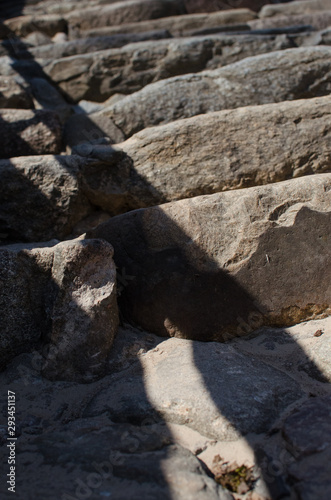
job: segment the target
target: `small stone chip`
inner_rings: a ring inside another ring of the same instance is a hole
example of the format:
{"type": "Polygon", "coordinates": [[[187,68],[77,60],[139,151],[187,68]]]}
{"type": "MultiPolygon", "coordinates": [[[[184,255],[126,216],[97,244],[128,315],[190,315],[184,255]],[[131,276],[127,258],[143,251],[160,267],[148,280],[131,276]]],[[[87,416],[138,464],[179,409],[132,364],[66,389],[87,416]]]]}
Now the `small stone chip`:
{"type": "Polygon", "coordinates": [[[320,329],[318,330],[314,333],[314,337],[320,337],[324,332],[320,329]]]}

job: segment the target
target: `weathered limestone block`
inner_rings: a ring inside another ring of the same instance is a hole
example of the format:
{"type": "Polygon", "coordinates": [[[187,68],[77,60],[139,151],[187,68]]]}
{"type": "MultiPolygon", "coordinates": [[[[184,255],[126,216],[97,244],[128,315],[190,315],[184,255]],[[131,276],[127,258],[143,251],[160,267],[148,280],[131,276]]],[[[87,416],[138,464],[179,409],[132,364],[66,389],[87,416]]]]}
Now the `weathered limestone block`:
{"type": "Polygon", "coordinates": [[[10,30],[11,34],[13,34],[20,37],[24,37],[36,31],[43,33],[51,37],[55,35],[56,33],[66,31],[67,27],[66,20],[62,16],[47,14],[35,16],[30,15],[22,16],[8,19],[4,21],[4,25],[10,30]]]}
{"type": "Polygon", "coordinates": [[[41,373],[48,378],[83,381],[91,381],[96,377],[104,374],[109,354],[119,322],[117,306],[116,287],[116,269],[113,260],[113,248],[105,242],[100,240],[75,240],[58,244],[54,248],[51,279],[51,283],[54,293],[54,302],[50,315],[52,327],[47,339],[50,343],[48,353],[41,373]]]}
{"type": "Polygon", "coordinates": [[[281,16],[288,16],[300,14],[305,14],[318,11],[323,11],[331,8],[331,0],[307,0],[303,1],[296,1],[283,4],[284,3],[273,5],[265,5],[261,10],[259,14],[260,18],[272,17],[281,16]]]}
{"type": "Polygon", "coordinates": [[[116,270],[112,258],[114,249],[107,243],[100,240],[74,240],[56,244],[56,241],[43,245],[11,245],[0,248],[1,297],[2,321],[0,366],[2,370],[14,356],[24,352],[40,350],[45,358],[42,368],[43,375],[52,379],[73,380],[85,383],[104,374],[109,353],[118,325],[118,317],[116,293],[116,270]]]}
{"type": "Polygon", "coordinates": [[[146,31],[164,29],[168,30],[172,36],[189,36],[193,32],[199,30],[223,26],[228,27],[232,25],[242,25],[258,17],[253,12],[247,9],[237,9],[233,10],[210,13],[195,14],[179,16],[172,16],[156,19],[152,19],[147,21],[126,23],[119,26],[108,26],[100,28],[93,28],[88,30],[84,30],[76,32],[76,36],[83,38],[94,36],[109,36],[117,34],[132,33],[141,33],[146,31]]]}
{"type": "MultiPolygon", "coordinates": [[[[303,25],[310,26],[316,30],[322,30],[326,29],[330,26],[331,22],[331,9],[326,11],[320,12],[315,12],[304,14],[278,16],[274,17],[266,17],[249,22],[249,26],[250,26],[252,30],[260,30],[280,28],[286,27],[303,25]]],[[[303,3],[309,3],[307,0],[303,3]]]]}
{"type": "Polygon", "coordinates": [[[148,84],[163,79],[178,75],[197,72],[207,69],[218,68],[254,55],[291,48],[294,44],[290,37],[282,36],[272,36],[260,38],[250,34],[233,36],[225,35],[221,36],[207,35],[191,38],[163,40],[156,42],[145,42],[130,44],[122,48],[105,50],[47,61],[40,61],[45,71],[72,100],[77,101],[84,99],[99,101],[105,101],[108,97],[117,93],[130,94],[139,90],[148,84]]]}
{"type": "Polygon", "coordinates": [[[173,16],[184,13],[184,8],[181,1],[173,0],[130,0],[128,1],[116,2],[110,5],[98,6],[75,11],[67,15],[66,18],[71,28],[83,30],[104,26],[121,25],[125,23],[145,21],[151,19],[173,16]]]}
{"type": "Polygon", "coordinates": [[[187,199],[152,208],[138,210],[113,218],[89,233],[89,237],[104,238],[114,246],[116,266],[129,276],[120,297],[120,305],[126,318],[159,335],[204,340],[226,340],[230,337],[242,335],[264,325],[286,326],[330,313],[330,261],[331,174],[320,174],[268,185],[187,199]]]}
{"type": "Polygon", "coordinates": [[[111,36],[106,36],[94,37],[72,40],[61,43],[43,45],[29,49],[27,53],[23,51],[20,52],[20,56],[24,57],[24,55],[40,59],[44,59],[48,58],[53,59],[57,59],[85,53],[92,53],[97,51],[110,49],[113,48],[119,48],[130,43],[135,43],[147,40],[157,40],[170,38],[170,33],[166,30],[155,30],[144,33],[130,34],[119,34],[111,36]]]}
{"type": "Polygon", "coordinates": [[[170,78],[149,85],[140,91],[126,97],[108,108],[104,111],[124,133],[128,137],[140,130],[147,127],[213,111],[257,104],[261,104],[328,95],[331,89],[331,47],[307,47],[280,51],[248,58],[220,69],[170,78]]]}
{"type": "MultiPolygon", "coordinates": [[[[166,125],[145,129],[114,148],[109,148],[108,157],[115,157],[112,166],[105,164],[96,168],[93,164],[87,164],[83,176],[85,192],[93,204],[113,214],[194,196],[276,182],[309,174],[331,172],[330,142],[331,132],[331,98],[327,96],[303,101],[287,101],[277,104],[269,104],[216,112],[177,121],[166,125]]],[[[79,154],[92,158],[102,154],[107,158],[107,148],[89,145],[82,145],[74,150],[79,154]]],[[[89,116],[92,120],[100,119],[99,124],[106,131],[101,121],[105,116],[101,113],[89,116]]],[[[74,122],[79,123],[79,114],[74,122]]],[[[111,128],[108,137],[113,137],[111,128]]],[[[86,133],[85,142],[90,142],[86,133]]]]}

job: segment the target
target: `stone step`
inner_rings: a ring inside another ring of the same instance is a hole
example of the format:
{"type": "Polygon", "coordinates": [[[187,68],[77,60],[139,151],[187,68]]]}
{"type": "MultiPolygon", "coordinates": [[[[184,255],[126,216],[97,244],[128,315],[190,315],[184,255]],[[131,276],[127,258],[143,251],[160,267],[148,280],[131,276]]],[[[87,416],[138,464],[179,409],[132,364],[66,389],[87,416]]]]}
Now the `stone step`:
{"type": "MultiPolygon", "coordinates": [[[[135,415],[136,420],[146,418],[155,419],[159,414],[168,423],[187,426],[210,439],[235,442],[239,438],[250,433],[260,434],[271,429],[273,424],[290,405],[303,398],[304,394],[299,384],[287,374],[266,364],[252,355],[248,356],[240,352],[231,345],[223,345],[210,342],[196,342],[173,338],[157,342],[157,347],[139,355],[139,359],[144,376],[145,383],[141,384],[141,372],[131,373],[131,383],[127,384],[122,378],[99,393],[92,401],[86,413],[91,418],[98,416],[107,405],[115,421],[125,422],[128,415],[135,415]],[[255,418],[247,418],[247,407],[255,418]],[[260,397],[252,398],[252,390],[260,397]]],[[[245,339],[241,339],[241,345],[245,345],[245,339]]]]}
{"type": "MultiPolygon", "coordinates": [[[[259,17],[254,13],[270,0],[9,0],[0,0],[0,39],[0,98],[1,150],[6,159],[0,160],[0,305],[1,317],[0,356],[1,383],[17,398],[17,463],[25,465],[16,477],[17,497],[27,500],[54,498],[65,500],[112,498],[119,500],[264,500],[271,499],[330,500],[330,447],[331,232],[331,47],[330,29],[331,0],[308,0],[265,7],[259,17]],[[68,154],[59,154],[62,129],[68,154]],[[15,20],[1,15],[3,9],[19,15],[15,20]],[[224,9],[214,13],[190,14],[186,13],[224,9]]],[[[9,428],[0,424],[0,446],[7,447],[9,428]]],[[[8,483],[1,481],[0,498],[9,498],[8,483]]]]}
{"type": "Polygon", "coordinates": [[[305,0],[303,1],[297,1],[286,3],[282,3],[274,5],[265,5],[261,10],[259,14],[260,18],[272,17],[283,16],[289,16],[302,14],[306,14],[318,11],[322,11],[326,10],[331,9],[331,0],[305,0]]]}
{"type": "MultiPolygon", "coordinates": [[[[112,214],[194,196],[276,182],[309,174],[331,171],[330,141],[331,137],[331,96],[312,99],[242,108],[203,115],[144,130],[118,146],[123,153],[118,152],[118,158],[110,170],[107,165],[94,169],[93,164],[85,170],[87,195],[93,204],[112,214]]],[[[98,159],[98,151],[108,151],[102,146],[81,145],[74,150],[79,154],[98,159]]]]}
{"type": "Polygon", "coordinates": [[[298,25],[308,25],[317,30],[323,30],[331,26],[331,9],[322,12],[318,12],[312,13],[283,16],[267,17],[250,21],[248,24],[252,30],[267,29],[272,29],[284,27],[288,27],[298,25]]]}
{"type": "Polygon", "coordinates": [[[5,240],[14,241],[26,240],[33,241],[65,237],[74,229],[75,225],[93,212],[91,205],[111,215],[118,214],[134,209],[200,195],[281,181],[309,174],[330,171],[331,163],[329,150],[330,132],[331,98],[327,96],[309,100],[250,107],[211,113],[144,130],[116,147],[87,144],[97,140],[96,131],[88,128],[90,118],[82,115],[86,133],[83,139],[88,142],[76,147],[73,151],[80,156],[38,156],[14,158],[0,162],[3,177],[11,188],[4,187],[3,195],[5,202],[1,205],[2,232],[9,235],[5,240]],[[13,210],[19,199],[22,210],[13,210]],[[38,212],[38,206],[44,208],[38,212]]]}
{"type": "Polygon", "coordinates": [[[129,0],[118,2],[108,5],[97,6],[80,10],[77,9],[67,15],[66,18],[71,29],[75,29],[84,30],[106,26],[116,26],[132,22],[138,22],[153,19],[179,15],[185,13],[185,9],[182,0],[129,0]]]}
{"type": "MultiPolygon", "coordinates": [[[[309,44],[305,37],[283,36],[257,36],[248,34],[235,36],[229,35],[208,35],[191,38],[184,38],[154,41],[148,41],[126,45],[122,48],[106,50],[68,57],[70,53],[65,54],[64,58],[47,61],[38,61],[44,70],[74,102],[84,99],[102,102],[116,93],[131,94],[139,90],[148,84],[177,75],[199,72],[208,69],[216,69],[252,56],[291,48],[301,43],[309,44]]],[[[99,42],[103,43],[101,39],[95,41],[91,40],[84,43],[69,42],[64,49],[71,49],[84,52],[87,47],[97,47],[99,42]]],[[[46,54],[47,46],[29,51],[38,55],[46,54]]],[[[59,53],[63,48],[55,46],[51,47],[53,53],[59,53]]],[[[310,37],[310,43],[319,43],[319,37],[310,37]]]]}
{"type": "Polygon", "coordinates": [[[114,259],[121,277],[119,304],[124,318],[157,335],[207,341],[222,341],[246,334],[264,325],[289,326],[306,320],[330,314],[330,291],[328,270],[331,265],[331,210],[331,174],[320,174],[272,184],[178,201],[117,216],[88,233],[88,237],[106,239],[114,248],[114,259]]]}
{"type": "Polygon", "coordinates": [[[94,36],[109,36],[119,34],[139,33],[154,30],[168,30],[172,36],[188,36],[198,30],[212,28],[221,26],[242,25],[256,18],[256,14],[247,9],[237,9],[235,10],[223,11],[212,13],[193,14],[178,16],[169,16],[162,18],[139,22],[127,23],[117,26],[107,26],[99,28],[94,27],[87,30],[74,28],[70,26],[70,32],[72,37],[77,37],[84,38],[94,36]]]}
{"type": "Polygon", "coordinates": [[[128,137],[145,128],[209,112],[245,106],[316,97],[329,94],[331,89],[331,47],[305,47],[303,48],[289,49],[251,57],[219,69],[170,78],[148,85],[142,90],[124,98],[107,108],[103,111],[122,131],[128,137]]]}
{"type": "Polygon", "coordinates": [[[130,44],[118,49],[113,49],[48,61],[38,61],[50,78],[72,99],[77,102],[82,99],[98,101],[104,101],[109,97],[117,93],[130,94],[139,90],[150,83],[174,76],[188,73],[199,72],[208,68],[217,68],[255,54],[268,52],[282,48],[289,48],[293,46],[292,40],[282,37],[266,37],[262,39],[255,37],[235,37],[208,35],[210,36],[179,39],[174,39],[130,44]]]}
{"type": "Polygon", "coordinates": [[[330,133],[331,98],[327,96],[308,100],[250,107],[211,113],[144,130],[116,147],[87,144],[97,140],[96,130],[89,129],[89,117],[82,115],[86,143],[76,147],[73,151],[80,156],[35,156],[14,158],[0,162],[1,173],[8,186],[3,185],[3,203],[0,210],[5,241],[34,241],[65,237],[73,231],[76,224],[94,212],[91,205],[113,216],[130,210],[194,196],[276,182],[305,175],[330,171],[331,163],[329,148],[330,133]],[[19,200],[22,210],[13,210],[19,200]]]}
{"type": "MultiPolygon", "coordinates": [[[[76,10],[79,6],[80,11],[82,9],[89,8],[95,6],[100,6],[117,2],[119,1],[117,0],[60,0],[55,3],[51,0],[46,0],[34,1],[24,0],[24,5],[21,5],[19,9],[14,7],[12,9],[15,13],[15,10],[19,12],[17,15],[21,14],[38,16],[45,14],[59,14],[64,15],[76,10]]],[[[10,3],[12,7],[12,0],[2,0],[6,3],[10,3]]]]}
{"type": "MultiPolygon", "coordinates": [[[[23,48],[18,49],[17,58],[52,59],[58,59],[75,55],[89,53],[115,48],[119,48],[128,44],[149,40],[153,40],[166,39],[171,37],[170,33],[166,30],[156,30],[145,33],[116,35],[73,40],[61,43],[56,43],[41,45],[37,47],[23,48]]],[[[6,55],[10,49],[9,46],[6,53],[3,49],[2,55],[6,55]]]]}

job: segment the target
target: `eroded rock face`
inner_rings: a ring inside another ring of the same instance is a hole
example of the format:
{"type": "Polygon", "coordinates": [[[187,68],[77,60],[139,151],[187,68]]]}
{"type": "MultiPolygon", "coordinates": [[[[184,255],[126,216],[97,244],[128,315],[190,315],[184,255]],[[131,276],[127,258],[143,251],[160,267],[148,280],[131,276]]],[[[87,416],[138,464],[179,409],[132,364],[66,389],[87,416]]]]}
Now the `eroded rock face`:
{"type": "Polygon", "coordinates": [[[1,298],[4,315],[2,324],[1,347],[1,370],[15,355],[35,349],[41,349],[46,359],[42,368],[43,375],[49,378],[88,382],[103,374],[118,324],[118,315],[116,297],[116,270],[112,259],[113,251],[112,247],[104,241],[74,240],[59,244],[55,241],[45,245],[16,245],[0,248],[1,270],[1,298]]]}
{"type": "Polygon", "coordinates": [[[76,223],[90,213],[91,209],[89,202],[82,193],[79,182],[79,169],[83,158],[47,155],[42,156],[18,157],[0,161],[0,173],[2,181],[0,189],[1,195],[0,219],[1,223],[1,238],[4,243],[22,241],[47,241],[53,238],[63,238],[69,234],[76,223]]]}
{"type": "Polygon", "coordinates": [[[0,144],[1,142],[1,150],[0,154],[2,158],[8,158],[18,156],[22,156],[44,154],[60,154],[62,147],[62,128],[59,120],[56,114],[50,111],[38,110],[39,111],[21,110],[11,110],[0,111],[1,134],[0,144]]]}
{"type": "Polygon", "coordinates": [[[119,301],[125,317],[147,329],[160,335],[205,340],[225,340],[234,336],[240,336],[262,325],[289,325],[330,312],[330,295],[329,278],[324,271],[330,267],[330,174],[321,174],[269,185],[183,200],[157,207],[135,211],[112,219],[90,233],[89,237],[104,238],[114,246],[116,264],[128,277],[119,301]]]}
{"type": "Polygon", "coordinates": [[[220,69],[171,78],[149,85],[140,91],[121,100],[108,108],[104,111],[124,133],[128,137],[134,133],[148,126],[171,122],[175,120],[209,112],[256,104],[262,104],[327,95],[330,91],[331,81],[331,49],[327,47],[309,47],[280,51],[245,59],[239,62],[220,69]]]}
{"type": "MultiPolygon", "coordinates": [[[[113,214],[117,214],[129,210],[200,195],[280,181],[308,174],[331,171],[331,159],[329,154],[331,101],[330,96],[315,99],[249,107],[206,114],[141,131],[113,150],[115,158],[111,168],[107,163],[96,168],[92,164],[84,169],[83,180],[87,195],[92,203],[113,214]]],[[[76,151],[91,158],[107,150],[102,147],[82,146],[76,151]]],[[[90,119],[105,118],[102,114],[90,115],[90,119]]],[[[81,139],[87,141],[86,133],[81,139]]],[[[108,136],[113,139],[112,130],[108,136]]],[[[80,122],[77,115],[75,122],[80,122]]]]}

